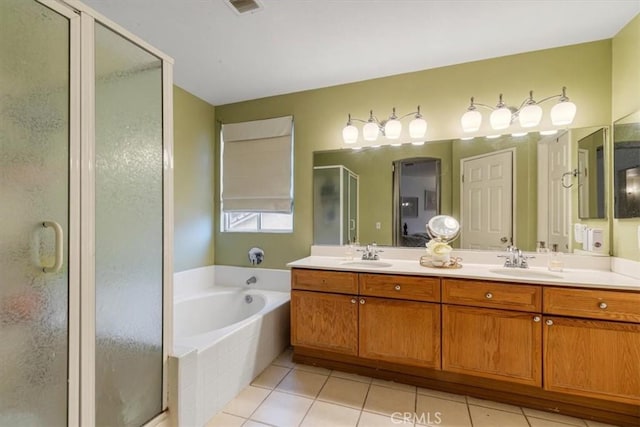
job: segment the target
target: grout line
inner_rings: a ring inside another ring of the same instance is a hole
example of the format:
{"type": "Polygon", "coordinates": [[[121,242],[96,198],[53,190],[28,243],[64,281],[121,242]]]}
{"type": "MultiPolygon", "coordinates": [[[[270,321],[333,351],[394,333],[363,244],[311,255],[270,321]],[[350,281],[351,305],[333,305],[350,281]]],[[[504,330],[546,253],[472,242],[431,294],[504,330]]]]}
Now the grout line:
{"type": "Polygon", "coordinates": [[[465,396],[465,400],[467,408],[467,412],[469,417],[469,419],[471,426],[472,427],[474,426],[473,418],[470,409],[470,405],[468,400],[468,396],[465,396]]]}

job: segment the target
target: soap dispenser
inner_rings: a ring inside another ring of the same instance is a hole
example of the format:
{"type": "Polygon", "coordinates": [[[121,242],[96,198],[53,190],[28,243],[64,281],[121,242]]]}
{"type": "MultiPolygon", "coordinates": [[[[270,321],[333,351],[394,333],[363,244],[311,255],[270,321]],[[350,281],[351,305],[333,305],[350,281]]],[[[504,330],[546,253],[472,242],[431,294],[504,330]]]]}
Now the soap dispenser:
{"type": "Polygon", "coordinates": [[[557,244],[553,244],[552,250],[549,254],[548,265],[548,270],[556,272],[562,272],[564,267],[563,252],[558,252],[557,248],[557,244]]]}

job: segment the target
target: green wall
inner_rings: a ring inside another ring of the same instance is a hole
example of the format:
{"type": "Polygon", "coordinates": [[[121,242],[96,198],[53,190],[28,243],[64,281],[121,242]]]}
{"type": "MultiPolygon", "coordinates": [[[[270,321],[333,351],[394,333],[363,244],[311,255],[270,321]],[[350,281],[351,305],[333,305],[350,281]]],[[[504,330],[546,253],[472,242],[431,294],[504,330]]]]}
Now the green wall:
{"type": "MultiPolygon", "coordinates": [[[[614,122],[640,109],[640,15],[638,15],[613,38],[612,47],[612,118],[614,122]]],[[[613,219],[612,224],[612,249],[615,256],[636,260],[640,260],[640,250],[638,246],[637,229],[640,224],[640,219],[613,219]]],[[[613,194],[612,185],[610,182],[609,194],[613,194]]],[[[610,207],[609,212],[613,218],[613,207],[610,207]]],[[[609,167],[613,170],[610,162],[609,167]]]]}
{"type": "MultiPolygon", "coordinates": [[[[225,105],[216,107],[216,119],[223,123],[230,123],[293,114],[295,122],[295,168],[294,173],[295,201],[294,232],[285,234],[223,233],[219,232],[219,215],[215,215],[215,263],[219,264],[248,266],[247,250],[256,244],[266,250],[265,268],[283,268],[287,262],[306,256],[312,243],[312,164],[314,151],[343,148],[341,132],[348,112],[363,119],[371,108],[382,117],[395,106],[400,114],[415,110],[415,106],[419,104],[428,123],[427,141],[458,139],[461,135],[459,120],[468,105],[469,96],[475,96],[477,101],[489,104],[496,102],[498,93],[503,93],[507,102],[518,103],[533,89],[535,97],[540,98],[559,93],[562,86],[568,86],[568,95],[578,106],[578,113],[572,126],[582,127],[611,122],[611,40],[594,42],[468,63],[314,90],[225,105]]],[[[219,153],[219,140],[217,132],[215,153],[219,153]]],[[[219,194],[218,179],[216,179],[215,195],[219,194]]],[[[551,104],[544,104],[546,117],[551,104]]],[[[219,209],[219,200],[215,196],[216,213],[219,209]]],[[[486,123],[481,133],[489,134],[486,123]]],[[[541,124],[541,128],[548,126],[546,119],[541,124]]]]}
{"type": "Polygon", "coordinates": [[[174,85],[174,100],[174,271],[180,271],[214,264],[213,226],[214,210],[214,173],[216,169],[214,152],[215,128],[215,110],[213,106],[174,85]]]}

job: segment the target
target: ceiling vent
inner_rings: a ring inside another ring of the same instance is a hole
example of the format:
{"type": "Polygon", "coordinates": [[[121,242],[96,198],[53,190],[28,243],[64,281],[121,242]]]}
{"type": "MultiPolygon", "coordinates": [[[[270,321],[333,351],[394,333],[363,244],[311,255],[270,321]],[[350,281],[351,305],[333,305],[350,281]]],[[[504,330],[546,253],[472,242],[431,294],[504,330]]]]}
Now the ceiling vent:
{"type": "Polygon", "coordinates": [[[226,3],[239,15],[254,13],[264,8],[262,4],[259,0],[225,0],[226,3]]]}

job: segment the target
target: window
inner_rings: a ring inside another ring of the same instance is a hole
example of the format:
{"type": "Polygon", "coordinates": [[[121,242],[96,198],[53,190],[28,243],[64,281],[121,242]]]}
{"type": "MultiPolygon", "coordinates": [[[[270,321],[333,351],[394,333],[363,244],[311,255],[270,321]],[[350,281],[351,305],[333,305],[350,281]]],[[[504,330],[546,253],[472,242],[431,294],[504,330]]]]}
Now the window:
{"type": "Polygon", "coordinates": [[[221,135],[221,231],[226,232],[291,232],[293,228],[293,116],[223,125],[221,135]]]}

